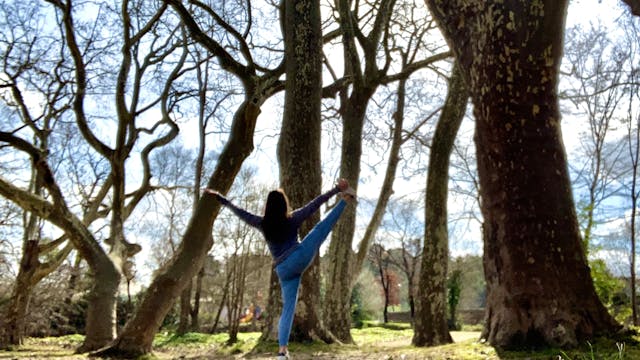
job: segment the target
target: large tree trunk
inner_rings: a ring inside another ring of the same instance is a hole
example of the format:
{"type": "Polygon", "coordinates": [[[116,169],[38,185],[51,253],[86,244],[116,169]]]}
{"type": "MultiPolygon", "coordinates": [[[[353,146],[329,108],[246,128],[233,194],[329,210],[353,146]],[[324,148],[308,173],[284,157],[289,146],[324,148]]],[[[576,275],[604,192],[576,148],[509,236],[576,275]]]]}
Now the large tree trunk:
{"type": "Polygon", "coordinates": [[[113,340],[116,336],[116,314],[117,296],[121,275],[118,269],[114,267],[110,260],[97,266],[92,287],[88,297],[88,307],[86,317],[86,324],[85,328],[86,336],[84,342],[76,351],[78,353],[83,353],[101,348],[113,340]]]}
{"type": "MultiPolygon", "coordinates": [[[[321,67],[322,63],[321,42],[321,26],[319,2],[314,0],[285,0],[284,16],[285,52],[287,56],[286,66],[285,105],[282,129],[277,149],[280,169],[281,184],[287,193],[294,209],[303,205],[318,195],[322,189],[320,143],[321,133],[321,94],[322,88],[321,67]]],[[[292,335],[292,340],[305,341],[316,337],[328,342],[334,338],[326,331],[319,315],[320,284],[319,261],[317,257],[303,275],[292,335]]],[[[299,230],[302,238],[319,219],[319,214],[315,214],[299,230]]]]}
{"type": "Polygon", "coordinates": [[[453,149],[456,136],[461,123],[464,117],[469,96],[462,77],[458,63],[455,63],[449,83],[448,95],[434,134],[429,160],[426,190],[425,213],[425,234],[417,298],[417,308],[414,331],[413,344],[417,346],[430,346],[451,343],[452,339],[449,333],[447,322],[446,284],[448,259],[448,229],[447,212],[449,160],[453,149]]]}
{"type": "MultiPolygon", "coordinates": [[[[213,222],[221,206],[210,196],[202,196],[183,236],[179,249],[170,262],[153,280],[132,317],[127,323],[118,337],[106,348],[94,355],[103,356],[136,357],[150,352],[154,336],[166,315],[185,286],[202,266],[204,258],[213,243],[211,232],[213,222]]],[[[234,116],[230,138],[219,158],[215,170],[208,183],[208,187],[226,193],[231,186],[244,160],[253,151],[253,134],[259,109],[248,97],[234,116]]]]}
{"type": "MultiPolygon", "coordinates": [[[[373,240],[381,222],[390,198],[393,193],[393,184],[400,159],[399,155],[401,146],[404,141],[402,135],[403,131],[406,79],[400,79],[398,87],[396,111],[393,116],[394,124],[392,131],[392,142],[389,154],[388,164],[373,214],[358,247],[358,252],[354,255],[351,246],[352,241],[344,241],[340,239],[353,239],[355,228],[355,209],[346,209],[345,218],[337,223],[329,250],[329,257],[331,273],[327,283],[328,291],[331,295],[326,297],[324,301],[324,318],[329,328],[335,336],[343,342],[348,343],[353,343],[350,331],[351,327],[351,292],[366,258],[370,244],[373,240]]],[[[349,135],[349,139],[343,138],[343,143],[348,149],[362,147],[361,138],[365,112],[363,108],[356,121],[345,115],[345,136],[349,135]],[[354,132],[352,125],[358,126],[354,132]]],[[[345,171],[351,177],[359,178],[359,161],[354,161],[354,157],[360,157],[361,151],[356,154],[348,151],[342,153],[343,159],[341,164],[350,169],[345,171]]]]}
{"type": "Polygon", "coordinates": [[[547,0],[532,4],[525,2],[447,1],[427,0],[428,4],[461,65],[473,101],[476,120],[476,143],[481,196],[481,208],[484,219],[484,266],[487,285],[487,301],[485,327],[482,334],[492,345],[506,348],[537,345],[572,346],[595,335],[614,331],[620,327],[607,312],[596,295],[582,246],[561,134],[557,89],[559,65],[561,60],[567,1],[547,0]]]}

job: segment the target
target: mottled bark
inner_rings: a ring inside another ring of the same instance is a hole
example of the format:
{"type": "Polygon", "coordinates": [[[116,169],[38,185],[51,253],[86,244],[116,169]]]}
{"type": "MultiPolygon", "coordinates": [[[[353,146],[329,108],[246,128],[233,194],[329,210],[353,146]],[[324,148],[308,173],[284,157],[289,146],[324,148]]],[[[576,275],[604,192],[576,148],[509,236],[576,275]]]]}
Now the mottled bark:
{"type": "MultiPolygon", "coordinates": [[[[355,232],[356,207],[347,207],[333,230],[328,251],[329,269],[327,276],[327,296],[324,301],[324,318],[329,328],[339,340],[345,343],[353,343],[350,331],[351,325],[350,306],[351,284],[354,268],[352,259],[353,255],[352,244],[355,232]]],[[[348,180],[353,188],[357,191],[362,150],[363,125],[368,101],[373,91],[360,98],[360,94],[353,94],[352,99],[343,106],[342,116],[343,120],[343,133],[341,147],[340,177],[348,180]]]]}
{"type": "MultiPolygon", "coordinates": [[[[318,195],[322,190],[320,145],[321,133],[321,96],[322,86],[321,67],[322,63],[321,42],[321,23],[319,2],[314,0],[285,0],[283,20],[286,60],[285,106],[281,133],[277,148],[280,171],[281,185],[288,195],[292,208],[300,207],[318,195]]],[[[319,260],[317,257],[303,275],[294,324],[291,335],[291,341],[308,341],[315,337],[327,342],[333,341],[333,337],[326,331],[319,315],[320,284],[319,267],[319,260]]],[[[319,219],[319,214],[315,214],[299,230],[302,238],[319,219]]]]}
{"type": "Polygon", "coordinates": [[[415,320],[413,344],[417,346],[428,346],[444,344],[452,342],[447,323],[446,278],[447,280],[448,248],[448,226],[447,207],[449,174],[449,162],[458,130],[464,117],[469,95],[460,72],[460,65],[456,63],[452,71],[446,100],[433,137],[430,153],[426,189],[425,214],[425,231],[424,244],[417,296],[417,308],[415,320]]]}
{"type": "Polygon", "coordinates": [[[428,0],[428,4],[461,65],[473,102],[476,121],[476,144],[481,196],[481,208],[484,219],[484,267],[487,284],[487,301],[485,327],[482,334],[492,345],[507,348],[538,345],[573,346],[596,335],[614,332],[620,327],[607,312],[596,295],[582,246],[561,134],[557,89],[559,65],[561,60],[567,1],[548,0],[535,2],[438,1],[428,0]]]}

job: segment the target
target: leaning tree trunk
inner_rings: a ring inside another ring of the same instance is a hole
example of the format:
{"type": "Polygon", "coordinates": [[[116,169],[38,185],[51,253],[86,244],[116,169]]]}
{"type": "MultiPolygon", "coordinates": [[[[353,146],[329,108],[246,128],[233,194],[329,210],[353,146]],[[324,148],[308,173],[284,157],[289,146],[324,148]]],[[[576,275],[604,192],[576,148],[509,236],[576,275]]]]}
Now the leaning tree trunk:
{"type": "MultiPolygon", "coordinates": [[[[183,236],[179,249],[170,262],[153,280],[132,317],[127,323],[117,338],[106,348],[94,354],[97,356],[136,357],[150,352],[154,336],[166,315],[185,286],[201,267],[207,252],[213,244],[211,233],[213,222],[221,206],[210,196],[202,196],[183,236]]],[[[206,186],[227,193],[244,160],[253,151],[253,134],[259,109],[248,97],[235,114],[229,141],[220,156],[214,172],[206,186]]]]}
{"type": "MultiPolygon", "coordinates": [[[[327,295],[323,301],[324,317],[328,327],[342,343],[354,343],[350,332],[351,324],[350,300],[352,287],[353,271],[360,271],[352,265],[354,256],[352,248],[352,243],[355,233],[356,207],[350,206],[344,210],[340,220],[336,224],[332,234],[327,256],[330,262],[327,280],[327,295]]],[[[341,154],[340,177],[349,180],[353,188],[357,191],[357,184],[360,173],[360,163],[362,151],[362,133],[368,97],[360,102],[351,102],[346,106],[342,115],[343,119],[343,133],[341,154]]]]}
{"type": "Polygon", "coordinates": [[[476,143],[482,212],[484,219],[484,267],[487,286],[487,301],[483,337],[493,345],[505,348],[542,345],[572,346],[597,334],[609,333],[619,328],[596,295],[582,246],[561,133],[557,88],[559,67],[562,55],[564,24],[568,0],[544,0],[536,3],[456,0],[448,1],[426,0],[461,65],[473,102],[476,121],[476,143]]]}
{"type": "Polygon", "coordinates": [[[457,61],[453,68],[449,82],[448,95],[434,134],[429,160],[426,190],[425,213],[425,237],[418,288],[413,343],[417,346],[430,346],[444,344],[452,342],[447,323],[447,312],[446,289],[447,267],[449,257],[448,250],[448,231],[447,212],[449,159],[453,149],[456,136],[461,123],[464,117],[469,96],[462,77],[457,61]]]}
{"type": "MultiPolygon", "coordinates": [[[[286,62],[285,105],[282,128],[277,150],[280,170],[281,185],[288,194],[292,207],[296,208],[303,205],[318,195],[322,189],[320,145],[321,131],[321,93],[322,87],[321,68],[322,64],[321,41],[321,23],[319,2],[314,0],[285,0],[284,25],[286,62]]],[[[333,336],[326,331],[319,315],[320,284],[319,261],[317,257],[303,275],[292,335],[294,341],[305,341],[317,337],[328,342],[333,340],[333,336]]],[[[302,238],[319,219],[320,215],[316,214],[304,223],[300,232],[302,238]]]]}

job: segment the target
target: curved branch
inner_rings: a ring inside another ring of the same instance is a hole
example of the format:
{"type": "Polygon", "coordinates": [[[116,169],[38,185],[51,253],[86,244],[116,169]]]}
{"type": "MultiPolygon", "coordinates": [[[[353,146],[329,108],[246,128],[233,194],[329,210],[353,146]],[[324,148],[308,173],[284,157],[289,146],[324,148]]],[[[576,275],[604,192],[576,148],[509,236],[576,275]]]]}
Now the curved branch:
{"type": "Polygon", "coordinates": [[[216,41],[204,33],[184,5],[178,0],[163,0],[167,3],[172,6],[179,16],[184,24],[189,30],[191,36],[199,43],[215,55],[219,61],[222,68],[234,74],[245,84],[254,73],[245,66],[237,61],[216,41]]]}
{"type": "Polygon", "coordinates": [[[75,37],[75,31],[73,23],[71,0],[65,5],[60,1],[55,1],[47,0],[61,10],[63,15],[62,19],[68,47],[75,65],[76,83],[76,92],[73,104],[73,109],[75,114],[78,127],[82,135],[87,141],[96,151],[104,156],[109,158],[114,151],[98,139],[89,128],[84,110],[84,101],[86,93],[87,81],[86,67],[83,61],[82,55],[75,37]]]}
{"type": "Polygon", "coordinates": [[[157,11],[147,24],[135,34],[131,36],[132,43],[136,43],[140,41],[142,37],[148,33],[152,30],[154,25],[158,22],[168,7],[167,3],[162,3],[161,7],[157,11]]]}
{"type": "Polygon", "coordinates": [[[420,61],[410,63],[405,66],[402,71],[396,74],[387,76],[380,80],[382,84],[386,84],[406,78],[407,78],[415,72],[419,70],[423,69],[429,66],[438,61],[446,60],[454,55],[451,51],[448,51],[433,55],[427,58],[420,61]]]}
{"type": "Polygon", "coordinates": [[[46,253],[52,250],[57,247],[61,244],[68,240],[68,236],[64,233],[63,235],[54,240],[45,243],[39,244],[38,245],[38,253],[41,254],[46,253]]]}
{"type": "MultiPolygon", "coordinates": [[[[230,25],[208,6],[201,2],[197,0],[190,0],[191,3],[197,6],[203,10],[207,13],[224,29],[228,32],[239,42],[240,46],[240,51],[243,55],[249,64],[253,64],[253,60],[248,46],[243,35],[242,35],[234,28],[230,25]]],[[[247,31],[250,29],[248,27],[247,31]]]]}
{"type": "Polygon", "coordinates": [[[54,257],[45,263],[40,264],[37,268],[31,280],[34,285],[36,284],[45,277],[58,268],[59,268],[62,263],[68,256],[74,248],[73,244],[69,241],[64,248],[56,254],[55,253],[54,257]]]}
{"type": "Polygon", "coordinates": [[[27,153],[33,160],[39,159],[45,156],[44,152],[29,142],[8,132],[0,131],[0,141],[5,142],[9,144],[15,148],[27,153]]]}
{"type": "Polygon", "coordinates": [[[90,232],[82,223],[79,219],[72,214],[64,204],[59,204],[51,203],[39,196],[24,190],[14,185],[9,181],[0,176],[0,195],[13,202],[25,210],[33,213],[57,226],[67,233],[74,246],[88,263],[92,269],[96,269],[99,264],[110,263],[111,261],[90,232]]]}

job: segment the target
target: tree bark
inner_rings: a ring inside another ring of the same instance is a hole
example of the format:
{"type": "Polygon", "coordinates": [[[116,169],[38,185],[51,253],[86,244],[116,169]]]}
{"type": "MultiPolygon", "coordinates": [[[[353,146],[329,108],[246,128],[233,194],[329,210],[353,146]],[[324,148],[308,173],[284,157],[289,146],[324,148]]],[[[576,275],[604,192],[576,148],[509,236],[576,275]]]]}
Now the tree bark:
{"type": "Polygon", "coordinates": [[[277,341],[277,332],[279,316],[282,306],[282,300],[279,280],[274,268],[271,268],[270,275],[268,300],[266,308],[266,313],[264,317],[264,326],[260,340],[263,341],[277,341]]]}
{"type": "Polygon", "coordinates": [[[190,319],[191,309],[191,303],[192,281],[190,280],[187,285],[182,291],[179,299],[180,309],[179,322],[178,327],[176,331],[177,335],[182,335],[186,334],[189,330],[190,319]]]}
{"type": "Polygon", "coordinates": [[[446,281],[447,277],[448,251],[448,233],[447,206],[449,175],[449,162],[458,130],[464,117],[469,96],[461,74],[459,64],[455,62],[449,82],[447,98],[434,134],[429,159],[426,189],[425,214],[425,236],[417,297],[417,307],[414,330],[413,344],[417,346],[430,346],[444,344],[452,342],[447,323],[446,281]]]}
{"type": "Polygon", "coordinates": [[[428,4],[461,65],[473,102],[476,121],[476,143],[482,212],[484,219],[484,267],[487,284],[487,304],[483,337],[493,345],[504,348],[546,345],[564,347],[573,346],[596,335],[614,332],[620,327],[608,313],[596,295],[582,246],[561,134],[559,105],[556,93],[562,50],[567,1],[545,0],[534,4],[526,2],[447,1],[427,0],[428,4]]]}
{"type": "MultiPolygon", "coordinates": [[[[300,207],[317,196],[322,190],[320,142],[321,134],[321,123],[322,67],[320,3],[314,0],[284,0],[284,17],[283,17],[286,60],[285,106],[281,133],[277,150],[280,172],[281,185],[288,195],[292,208],[300,207]]],[[[329,343],[335,339],[326,331],[319,315],[320,284],[319,261],[317,257],[303,275],[291,337],[291,341],[306,341],[317,338],[329,343]]],[[[319,221],[319,214],[315,214],[303,224],[300,230],[301,239],[319,221]]]]}
{"type": "Polygon", "coordinates": [[[200,306],[202,291],[203,280],[205,274],[204,269],[204,265],[198,273],[196,277],[196,285],[194,293],[194,302],[193,306],[191,310],[191,331],[197,332],[200,331],[199,315],[200,311],[200,306]]]}

